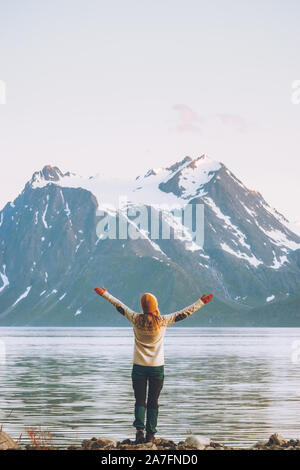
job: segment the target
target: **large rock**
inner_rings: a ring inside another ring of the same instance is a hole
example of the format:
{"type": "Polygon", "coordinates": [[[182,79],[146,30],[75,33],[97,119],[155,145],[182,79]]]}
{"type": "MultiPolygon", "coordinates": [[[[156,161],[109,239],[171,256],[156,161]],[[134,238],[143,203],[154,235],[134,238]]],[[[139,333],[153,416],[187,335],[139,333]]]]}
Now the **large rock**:
{"type": "Polygon", "coordinates": [[[9,435],[2,431],[0,431],[0,450],[17,449],[19,449],[19,446],[9,435]]]}
{"type": "Polygon", "coordinates": [[[191,435],[186,438],[185,443],[192,446],[198,448],[196,449],[202,450],[206,447],[210,445],[211,441],[211,439],[205,436],[199,435],[191,435]]]}
{"type": "Polygon", "coordinates": [[[82,443],[82,447],[87,450],[93,450],[109,448],[115,448],[117,445],[117,441],[105,438],[99,438],[93,437],[92,439],[88,440],[83,440],[82,443]]]}
{"type": "Polygon", "coordinates": [[[286,444],[286,442],[285,438],[281,435],[277,433],[274,433],[274,434],[270,436],[268,444],[271,445],[277,445],[281,446],[286,444]]]}

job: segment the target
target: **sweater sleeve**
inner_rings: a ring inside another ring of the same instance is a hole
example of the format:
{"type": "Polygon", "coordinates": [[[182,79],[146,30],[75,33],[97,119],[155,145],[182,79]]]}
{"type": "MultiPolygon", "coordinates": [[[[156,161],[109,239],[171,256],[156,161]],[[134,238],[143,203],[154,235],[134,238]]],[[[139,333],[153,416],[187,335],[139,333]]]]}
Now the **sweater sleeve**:
{"type": "Polygon", "coordinates": [[[176,322],[186,319],[196,311],[201,308],[204,304],[201,299],[200,299],[196,301],[196,302],[185,308],[176,312],[172,313],[168,315],[163,315],[163,318],[165,326],[169,326],[175,323],[176,322]]]}
{"type": "Polygon", "coordinates": [[[128,307],[118,299],[106,291],[105,291],[102,296],[104,298],[113,305],[115,306],[119,313],[126,317],[129,321],[133,323],[135,318],[138,314],[136,313],[128,307]]]}

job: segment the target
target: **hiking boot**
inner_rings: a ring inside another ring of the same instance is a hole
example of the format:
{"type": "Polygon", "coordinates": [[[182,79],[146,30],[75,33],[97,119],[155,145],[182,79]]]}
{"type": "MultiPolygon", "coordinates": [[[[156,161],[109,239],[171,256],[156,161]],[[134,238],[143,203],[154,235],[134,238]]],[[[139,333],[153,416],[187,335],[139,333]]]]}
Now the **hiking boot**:
{"type": "Polygon", "coordinates": [[[155,434],[151,433],[152,432],[147,432],[146,435],[146,442],[154,442],[155,440],[155,434]]]}
{"type": "Polygon", "coordinates": [[[145,442],[144,433],[145,432],[141,429],[138,429],[136,432],[136,438],[135,442],[136,444],[140,444],[145,442]]]}

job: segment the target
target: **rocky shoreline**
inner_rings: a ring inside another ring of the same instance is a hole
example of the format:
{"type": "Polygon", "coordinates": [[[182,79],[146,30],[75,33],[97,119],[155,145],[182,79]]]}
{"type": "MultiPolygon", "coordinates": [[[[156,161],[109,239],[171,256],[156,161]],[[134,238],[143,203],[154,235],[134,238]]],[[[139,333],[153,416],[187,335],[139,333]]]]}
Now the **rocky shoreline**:
{"type": "MultiPolygon", "coordinates": [[[[66,448],[66,450],[76,451],[85,450],[112,450],[116,451],[121,450],[151,450],[155,451],[168,450],[251,450],[300,450],[300,439],[286,439],[281,435],[276,433],[271,435],[267,441],[260,441],[250,448],[241,449],[228,446],[215,442],[206,436],[190,434],[185,440],[177,443],[168,439],[158,438],[153,442],[138,444],[133,440],[127,439],[122,441],[118,441],[99,437],[99,438],[94,437],[90,439],[84,439],[80,445],[72,445],[66,448]]],[[[31,443],[23,445],[19,442],[12,439],[9,435],[0,430],[0,450],[57,450],[51,438],[50,434],[40,433],[31,430],[31,443]]]]}

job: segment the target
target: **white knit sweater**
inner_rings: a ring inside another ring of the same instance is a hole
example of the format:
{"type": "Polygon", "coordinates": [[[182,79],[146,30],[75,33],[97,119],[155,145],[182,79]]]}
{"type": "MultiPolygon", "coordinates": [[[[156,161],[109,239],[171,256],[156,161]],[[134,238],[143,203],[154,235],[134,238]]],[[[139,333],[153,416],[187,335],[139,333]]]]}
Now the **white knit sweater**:
{"type": "Polygon", "coordinates": [[[141,313],[136,313],[119,300],[106,291],[105,290],[103,297],[113,305],[132,323],[135,337],[133,363],[136,364],[146,366],[159,366],[164,365],[164,344],[163,342],[166,328],[178,321],[185,319],[197,310],[201,308],[204,304],[200,299],[189,306],[179,311],[166,315],[162,315],[162,325],[158,330],[152,331],[146,331],[140,328],[135,320],[141,313]]]}

